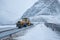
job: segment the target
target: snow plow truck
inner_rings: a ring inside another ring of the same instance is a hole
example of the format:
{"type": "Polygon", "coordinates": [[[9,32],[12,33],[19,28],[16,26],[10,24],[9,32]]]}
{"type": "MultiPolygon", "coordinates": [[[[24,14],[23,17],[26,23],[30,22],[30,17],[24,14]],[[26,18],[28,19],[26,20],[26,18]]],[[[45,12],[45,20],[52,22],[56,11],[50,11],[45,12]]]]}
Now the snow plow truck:
{"type": "Polygon", "coordinates": [[[28,18],[22,18],[22,20],[21,20],[16,23],[16,27],[20,28],[29,26],[33,25],[28,18]]]}

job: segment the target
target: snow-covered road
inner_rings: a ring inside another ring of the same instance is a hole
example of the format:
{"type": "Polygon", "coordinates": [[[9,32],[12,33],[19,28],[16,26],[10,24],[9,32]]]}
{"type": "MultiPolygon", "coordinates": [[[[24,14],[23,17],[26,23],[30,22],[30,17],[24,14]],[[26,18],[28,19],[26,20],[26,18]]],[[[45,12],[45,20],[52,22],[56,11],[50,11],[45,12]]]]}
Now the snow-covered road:
{"type": "Polygon", "coordinates": [[[45,26],[44,24],[39,24],[29,30],[28,31],[25,35],[21,37],[18,37],[15,39],[20,40],[60,40],[60,36],[54,31],[53,31],[45,26]]]}

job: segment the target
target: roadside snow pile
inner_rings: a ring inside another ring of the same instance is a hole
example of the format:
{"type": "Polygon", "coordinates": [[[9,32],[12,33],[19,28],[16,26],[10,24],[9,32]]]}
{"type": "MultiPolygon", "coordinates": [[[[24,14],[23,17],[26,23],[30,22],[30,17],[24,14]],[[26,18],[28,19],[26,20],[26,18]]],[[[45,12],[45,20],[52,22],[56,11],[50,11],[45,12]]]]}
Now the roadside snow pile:
{"type": "Polygon", "coordinates": [[[46,25],[43,24],[39,24],[33,28],[29,30],[28,30],[27,34],[21,37],[15,38],[18,40],[60,40],[60,37],[54,32],[48,28],[44,26],[46,25]]]}

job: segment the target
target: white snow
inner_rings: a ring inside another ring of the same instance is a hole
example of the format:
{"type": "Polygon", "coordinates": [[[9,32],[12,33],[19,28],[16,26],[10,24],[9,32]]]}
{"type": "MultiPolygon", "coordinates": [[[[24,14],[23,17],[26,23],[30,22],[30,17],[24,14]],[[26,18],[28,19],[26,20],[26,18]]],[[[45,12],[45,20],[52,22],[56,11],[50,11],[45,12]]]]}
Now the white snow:
{"type": "MultiPolygon", "coordinates": [[[[34,4],[37,0],[0,0],[0,25],[1,23],[4,24],[10,24],[8,23],[12,24],[16,22],[16,21],[20,19],[24,12],[34,4]]],[[[32,28],[28,30],[28,32],[23,36],[15,38],[18,40],[60,40],[60,36],[58,34],[57,35],[55,31],[53,31],[45,26],[42,22],[41,24],[39,24],[32,28]]],[[[36,15],[33,17],[29,17],[32,19],[36,19],[38,22],[39,17],[40,18],[42,18],[47,22],[52,23],[56,23],[60,24],[60,15],[58,16],[59,15],[52,16],[54,15],[38,15],[40,16],[36,15]],[[38,19],[37,19],[37,18],[38,18],[38,19]]],[[[17,27],[14,25],[8,25],[4,26],[0,26],[0,28],[13,27],[17,27]]]]}
{"type": "Polygon", "coordinates": [[[15,29],[16,25],[0,25],[0,30],[2,28],[6,28],[10,27],[10,28],[14,27],[15,29]]]}
{"type": "Polygon", "coordinates": [[[29,30],[28,30],[27,34],[21,37],[15,38],[18,40],[60,40],[60,37],[54,32],[56,31],[53,31],[45,26],[44,24],[39,24],[33,28],[29,30]]]}

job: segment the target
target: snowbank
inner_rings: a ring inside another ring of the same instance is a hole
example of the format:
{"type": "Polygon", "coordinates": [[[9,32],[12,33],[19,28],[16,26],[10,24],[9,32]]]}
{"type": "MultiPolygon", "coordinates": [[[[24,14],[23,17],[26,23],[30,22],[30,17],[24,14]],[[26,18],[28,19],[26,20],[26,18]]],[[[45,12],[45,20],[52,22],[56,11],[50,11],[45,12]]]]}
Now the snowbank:
{"type": "Polygon", "coordinates": [[[33,28],[29,30],[28,31],[26,35],[21,37],[18,37],[17,40],[60,40],[59,36],[54,32],[48,28],[44,26],[46,25],[43,24],[39,24],[33,28]]]}

